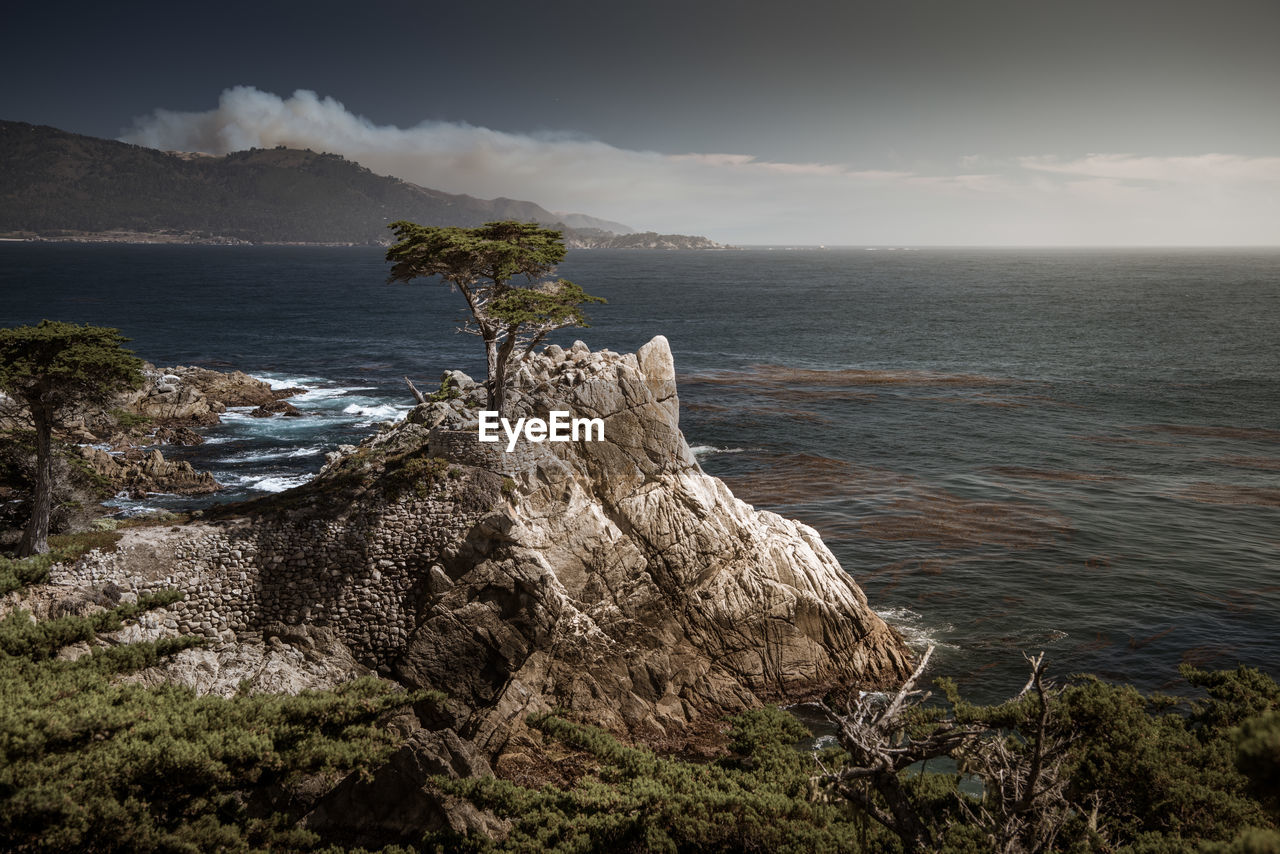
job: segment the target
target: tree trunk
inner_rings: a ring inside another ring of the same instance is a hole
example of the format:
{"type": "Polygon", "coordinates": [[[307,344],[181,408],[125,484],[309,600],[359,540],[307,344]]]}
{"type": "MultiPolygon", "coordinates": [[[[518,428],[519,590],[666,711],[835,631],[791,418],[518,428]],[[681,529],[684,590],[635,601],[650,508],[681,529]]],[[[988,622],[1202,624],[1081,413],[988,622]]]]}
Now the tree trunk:
{"type": "Polygon", "coordinates": [[[42,407],[33,406],[31,410],[36,436],[37,466],[32,518],[18,546],[18,557],[47,553],[49,548],[47,540],[51,514],[53,482],[52,437],[52,420],[49,413],[42,407]]]}
{"type": "Polygon", "coordinates": [[[484,341],[486,349],[487,365],[487,409],[497,411],[501,417],[504,394],[498,377],[499,371],[498,347],[496,336],[492,338],[485,336],[484,341]]]}
{"type": "Polygon", "coordinates": [[[516,330],[514,326],[507,329],[506,337],[498,348],[496,355],[496,369],[494,385],[496,390],[496,404],[495,408],[499,413],[500,417],[505,416],[505,410],[509,381],[509,375],[512,365],[512,356],[517,343],[516,330]]]}
{"type": "Polygon", "coordinates": [[[891,828],[899,837],[907,854],[933,849],[933,842],[927,829],[921,821],[895,770],[890,769],[877,772],[873,778],[873,784],[884,799],[894,817],[895,827],[891,828]]]}

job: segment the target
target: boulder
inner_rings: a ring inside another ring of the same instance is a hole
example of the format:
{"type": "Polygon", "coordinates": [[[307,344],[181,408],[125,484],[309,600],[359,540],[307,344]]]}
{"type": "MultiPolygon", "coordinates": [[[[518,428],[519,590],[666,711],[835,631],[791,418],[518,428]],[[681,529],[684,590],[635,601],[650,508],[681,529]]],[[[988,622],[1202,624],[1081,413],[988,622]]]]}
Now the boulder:
{"type": "Polygon", "coordinates": [[[159,449],[144,453],[138,450],[130,455],[115,456],[94,446],[81,446],[79,452],[94,473],[108,482],[118,492],[123,490],[136,497],[157,492],[193,495],[214,492],[223,488],[210,473],[195,470],[188,461],[168,461],[159,449]]]}
{"type": "Polygon", "coordinates": [[[268,403],[259,406],[250,412],[250,416],[257,418],[270,417],[277,414],[283,415],[287,417],[300,417],[303,413],[287,401],[282,399],[275,399],[268,403]]]}

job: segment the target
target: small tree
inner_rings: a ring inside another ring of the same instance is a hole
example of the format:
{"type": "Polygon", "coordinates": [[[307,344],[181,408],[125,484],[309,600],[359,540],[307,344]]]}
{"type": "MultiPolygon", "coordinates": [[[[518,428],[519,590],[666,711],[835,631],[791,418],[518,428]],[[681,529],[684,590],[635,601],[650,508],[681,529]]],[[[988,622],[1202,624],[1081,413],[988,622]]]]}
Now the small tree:
{"type": "Polygon", "coordinates": [[[503,412],[510,379],[531,350],[551,332],[561,328],[587,325],[582,305],[605,302],[569,281],[550,278],[566,253],[561,232],[526,223],[511,221],[491,222],[475,228],[421,226],[404,220],[390,225],[399,241],[387,251],[387,260],[393,263],[389,282],[408,282],[414,278],[437,276],[462,293],[471,315],[461,330],[481,337],[485,346],[488,376],[486,384],[488,408],[503,412]],[[524,277],[525,285],[512,284],[517,277],[524,277]]]}
{"type": "Polygon", "coordinates": [[[44,320],[38,325],[0,330],[0,390],[27,408],[35,433],[37,461],[32,517],[17,549],[19,557],[49,552],[47,540],[52,506],[53,469],[52,432],[71,412],[90,406],[107,404],[118,392],[142,385],[141,361],[121,346],[127,340],[115,329],[44,320]]]}

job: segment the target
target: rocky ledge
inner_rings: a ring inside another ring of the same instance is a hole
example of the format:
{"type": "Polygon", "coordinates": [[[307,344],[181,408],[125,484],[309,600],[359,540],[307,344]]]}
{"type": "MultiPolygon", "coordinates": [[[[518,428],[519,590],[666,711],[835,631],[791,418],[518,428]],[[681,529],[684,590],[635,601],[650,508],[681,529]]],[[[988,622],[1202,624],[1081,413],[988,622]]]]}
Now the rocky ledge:
{"type": "MultiPolygon", "coordinates": [[[[870,609],[862,592],[809,526],[752,508],[702,471],[681,434],[674,367],[667,341],[659,336],[632,355],[551,346],[521,367],[511,415],[547,416],[552,409],[604,420],[606,441],[521,444],[511,453],[476,440],[480,388],[463,375],[452,375],[456,398],[419,406],[405,420],[334,457],[314,482],[197,524],[126,531],[117,551],[56,569],[53,580],[70,592],[109,584],[126,593],[176,586],[187,592],[187,601],[147,617],[140,633],[197,632],[216,642],[211,648],[183,653],[163,674],[208,690],[234,691],[243,678],[260,688],[333,684],[359,666],[411,687],[439,689],[450,697],[446,712],[423,724],[438,735],[410,743],[446,743],[500,774],[522,775],[539,763],[539,737],[524,726],[527,714],[557,708],[635,740],[677,748],[706,724],[764,701],[799,700],[836,688],[875,687],[901,680],[909,668],[902,639],[870,609]],[[305,674],[282,676],[290,661],[308,662],[305,674]]],[[[342,801],[384,798],[387,782],[376,780],[367,787],[346,786],[342,801]]]]}
{"type": "Polygon", "coordinates": [[[157,492],[196,495],[219,491],[222,487],[209,472],[195,471],[189,463],[169,460],[155,445],[198,445],[204,440],[195,428],[218,424],[229,407],[255,407],[249,414],[254,417],[298,416],[302,413],[286,400],[300,389],[272,389],[268,383],[238,371],[226,372],[187,366],[160,368],[147,364],[143,370],[144,382],[139,389],[121,394],[108,411],[84,413],[67,426],[68,433],[81,444],[79,450],[90,471],[114,492],[124,491],[135,497],[157,492]]]}

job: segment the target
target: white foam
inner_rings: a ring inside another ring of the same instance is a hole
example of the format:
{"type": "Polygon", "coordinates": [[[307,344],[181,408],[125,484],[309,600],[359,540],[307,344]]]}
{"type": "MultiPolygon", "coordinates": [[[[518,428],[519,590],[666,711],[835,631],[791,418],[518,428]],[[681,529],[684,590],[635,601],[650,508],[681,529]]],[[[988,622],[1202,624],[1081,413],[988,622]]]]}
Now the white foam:
{"type": "Polygon", "coordinates": [[[286,448],[269,451],[251,452],[241,452],[217,461],[222,464],[252,463],[273,460],[317,456],[325,451],[326,446],[309,446],[293,449],[286,448]]]}
{"type": "Polygon", "coordinates": [[[345,414],[354,415],[383,420],[397,419],[409,409],[392,404],[364,405],[353,403],[341,410],[345,414]]]}
{"type": "Polygon", "coordinates": [[[353,387],[332,386],[328,387],[318,387],[308,388],[305,393],[289,398],[294,404],[307,403],[312,403],[350,396],[355,392],[367,392],[376,390],[366,387],[353,387]]]}
{"type": "Polygon", "coordinates": [[[941,640],[941,636],[953,632],[955,628],[949,624],[938,626],[926,626],[922,614],[907,608],[890,608],[877,611],[878,615],[899,632],[910,647],[918,651],[922,651],[930,646],[951,649],[959,649],[957,645],[941,640]]]}
{"type": "Polygon", "coordinates": [[[747,449],[741,448],[719,448],[708,445],[696,445],[689,448],[696,458],[716,454],[734,454],[743,452],[747,449]]]}
{"type": "Polygon", "coordinates": [[[278,493],[304,484],[314,478],[313,472],[299,475],[273,475],[258,477],[250,477],[243,480],[244,485],[253,490],[271,493],[278,493]]]}
{"type": "Polygon", "coordinates": [[[324,378],[278,374],[271,372],[264,372],[257,374],[249,374],[251,378],[265,382],[273,389],[279,389],[303,387],[309,387],[316,384],[327,382],[324,378]]]}

